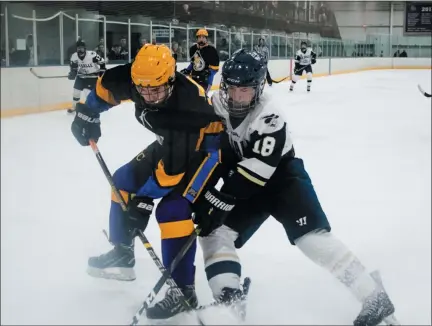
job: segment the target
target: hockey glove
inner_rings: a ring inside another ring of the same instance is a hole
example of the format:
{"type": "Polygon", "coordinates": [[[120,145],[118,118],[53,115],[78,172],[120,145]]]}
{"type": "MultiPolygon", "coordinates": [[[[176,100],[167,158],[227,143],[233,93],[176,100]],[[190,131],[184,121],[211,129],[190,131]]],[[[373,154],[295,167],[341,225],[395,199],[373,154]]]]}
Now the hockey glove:
{"type": "Polygon", "coordinates": [[[149,197],[135,196],[131,195],[131,198],[128,205],[129,213],[128,226],[130,230],[138,229],[144,231],[148,224],[150,216],[153,210],[154,206],[153,199],[149,197]]]}
{"type": "Polygon", "coordinates": [[[70,80],[74,80],[75,79],[77,75],[77,71],[75,70],[71,70],[68,75],[68,79],[70,80]]]}
{"type": "Polygon", "coordinates": [[[315,64],[316,63],[316,59],[314,58],[311,59],[311,64],[315,64]]]}
{"type": "Polygon", "coordinates": [[[183,68],[180,72],[185,75],[190,75],[191,74],[191,70],[188,70],[186,67],[184,70],[183,68]]]}
{"type": "Polygon", "coordinates": [[[204,195],[200,196],[193,206],[193,221],[201,230],[199,236],[206,237],[214,230],[221,226],[230,212],[231,212],[235,205],[235,198],[227,194],[222,193],[213,188],[206,191],[204,195]]]}
{"type": "Polygon", "coordinates": [[[85,104],[81,103],[77,103],[76,108],[76,115],[74,120],[71,126],[71,130],[73,134],[78,141],[82,146],[89,146],[89,140],[93,139],[96,143],[101,136],[100,120],[99,118],[100,114],[92,112],[85,104]]]}

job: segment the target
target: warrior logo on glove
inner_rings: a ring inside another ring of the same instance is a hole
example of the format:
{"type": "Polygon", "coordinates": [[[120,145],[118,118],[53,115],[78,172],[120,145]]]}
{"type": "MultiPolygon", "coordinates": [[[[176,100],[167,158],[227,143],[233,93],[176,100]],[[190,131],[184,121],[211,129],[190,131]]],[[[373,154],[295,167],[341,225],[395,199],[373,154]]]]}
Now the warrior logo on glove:
{"type": "MultiPolygon", "coordinates": [[[[207,191],[205,195],[205,197],[208,201],[211,204],[215,207],[221,210],[229,212],[230,211],[234,208],[235,205],[230,205],[221,201],[221,200],[217,198],[209,191],[207,191]]],[[[211,214],[211,212],[208,213],[211,214]]]]}

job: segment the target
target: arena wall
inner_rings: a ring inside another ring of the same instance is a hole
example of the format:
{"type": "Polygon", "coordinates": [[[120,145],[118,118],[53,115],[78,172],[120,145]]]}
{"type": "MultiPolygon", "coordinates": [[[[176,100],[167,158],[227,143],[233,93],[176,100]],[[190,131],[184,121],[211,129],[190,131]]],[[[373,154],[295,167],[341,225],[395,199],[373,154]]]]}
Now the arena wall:
{"type": "MultiPolygon", "coordinates": [[[[71,107],[73,81],[61,76],[68,76],[69,66],[39,66],[32,69],[40,76],[60,76],[60,78],[47,78],[39,79],[31,72],[29,67],[1,68],[1,118],[12,117],[20,115],[39,113],[57,110],[64,110],[71,107]]],[[[431,58],[319,58],[314,66],[314,77],[320,77],[338,74],[355,73],[360,71],[382,69],[432,69],[431,58]]],[[[293,64],[292,60],[273,60],[269,62],[269,70],[274,80],[280,80],[291,75],[293,64]]],[[[220,79],[220,72],[215,77],[213,89],[217,89],[220,79]]],[[[187,66],[187,63],[178,63],[176,67],[179,71],[187,66]]],[[[115,67],[113,65],[107,67],[115,67]]]]}

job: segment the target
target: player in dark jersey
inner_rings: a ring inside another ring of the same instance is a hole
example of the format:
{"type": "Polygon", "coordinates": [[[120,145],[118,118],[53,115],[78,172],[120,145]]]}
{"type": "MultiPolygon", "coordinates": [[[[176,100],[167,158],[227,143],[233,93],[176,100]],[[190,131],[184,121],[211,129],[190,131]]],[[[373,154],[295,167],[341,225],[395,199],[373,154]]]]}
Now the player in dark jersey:
{"type": "Polygon", "coordinates": [[[215,298],[223,302],[231,303],[243,297],[240,284],[241,266],[235,248],[241,248],[271,215],[276,219],[284,230],[290,243],[296,246],[309,259],[329,272],[347,288],[362,305],[362,309],[354,322],[355,326],[377,325],[383,321],[388,324],[399,325],[393,314],[395,309],[382,284],[379,273],[370,273],[355,254],[331,232],[330,224],[321,206],[310,177],[305,168],[303,160],[295,155],[293,143],[286,119],[282,113],[284,108],[279,99],[273,99],[263,92],[267,66],[265,60],[256,53],[241,49],[225,62],[222,71],[220,90],[212,95],[212,102],[216,113],[223,119],[233,152],[230,159],[226,160],[226,150],[224,150],[224,164],[232,165],[232,173],[225,177],[221,191],[236,198],[236,205],[224,221],[224,225],[205,238],[199,238],[204,257],[207,277],[215,298]]]}
{"type": "Polygon", "coordinates": [[[211,88],[215,74],[219,71],[219,56],[217,50],[213,46],[208,44],[208,32],[204,29],[199,29],[196,34],[197,39],[197,43],[190,47],[189,52],[191,62],[189,66],[181,71],[184,74],[189,75],[208,92],[211,88]]]}
{"type": "MultiPolygon", "coordinates": [[[[156,210],[156,217],[160,225],[162,242],[163,263],[167,268],[194,229],[194,223],[190,218],[193,211],[197,218],[194,222],[201,228],[204,235],[210,233],[215,227],[213,222],[218,220],[217,215],[211,220],[206,212],[211,209],[211,203],[200,195],[210,176],[220,162],[219,135],[222,130],[220,118],[216,116],[203,88],[191,79],[175,71],[175,61],[169,48],[163,45],[146,44],[141,49],[133,62],[107,70],[103,76],[99,77],[95,88],[88,96],[86,102],[77,104],[77,113],[71,128],[73,134],[82,146],[88,146],[90,138],[97,141],[101,135],[99,115],[103,112],[119,104],[124,100],[132,100],[135,104],[135,115],[139,123],[155,134],[157,139],[128,163],[118,169],[113,176],[115,185],[119,189],[129,208],[129,217],[125,218],[117,199],[112,195],[109,220],[110,228],[110,241],[115,247],[107,253],[88,259],[88,272],[91,276],[129,281],[135,280],[134,229],[146,229],[153,207],[153,199],[162,198],[156,210]]],[[[195,243],[182,260],[172,275],[192,306],[197,304],[194,286],[194,278],[195,272],[194,259],[196,248],[195,243]]],[[[212,212],[216,215],[226,213],[215,208],[212,212]]],[[[211,193],[217,197],[222,195],[215,190],[211,193]]]]}

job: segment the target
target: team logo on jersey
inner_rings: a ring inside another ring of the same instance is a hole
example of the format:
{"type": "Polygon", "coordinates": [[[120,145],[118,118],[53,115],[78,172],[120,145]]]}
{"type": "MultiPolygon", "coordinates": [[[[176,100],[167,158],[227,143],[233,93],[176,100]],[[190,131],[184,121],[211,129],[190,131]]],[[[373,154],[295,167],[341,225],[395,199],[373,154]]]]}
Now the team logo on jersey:
{"type": "Polygon", "coordinates": [[[193,57],[193,69],[196,71],[203,71],[205,67],[205,63],[199,51],[196,51],[193,57]]]}
{"type": "Polygon", "coordinates": [[[260,61],[262,58],[263,60],[263,56],[262,54],[257,52],[258,51],[254,51],[250,53],[252,54],[251,55],[255,60],[260,61]]]}
{"type": "Polygon", "coordinates": [[[195,198],[197,195],[197,191],[195,189],[191,188],[190,188],[187,193],[193,197],[195,198]]]}
{"type": "Polygon", "coordinates": [[[265,123],[269,125],[271,127],[276,127],[279,116],[274,114],[273,114],[262,117],[261,119],[263,119],[265,123]]]}

